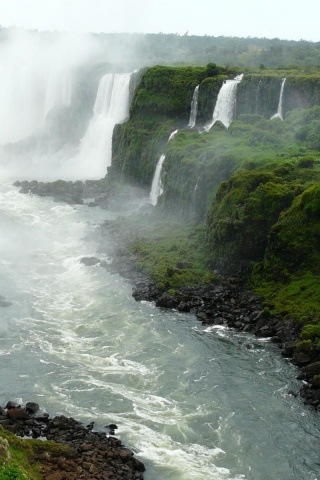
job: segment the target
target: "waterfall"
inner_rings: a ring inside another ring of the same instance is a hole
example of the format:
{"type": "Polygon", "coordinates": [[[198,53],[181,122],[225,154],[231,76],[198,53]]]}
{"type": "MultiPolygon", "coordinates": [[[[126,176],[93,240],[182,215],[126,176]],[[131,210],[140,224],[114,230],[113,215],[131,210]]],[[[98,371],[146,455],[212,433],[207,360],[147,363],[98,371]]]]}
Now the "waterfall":
{"type": "Polygon", "coordinates": [[[277,113],[272,116],[271,119],[280,118],[282,121],[283,119],[283,95],[286,79],[287,78],[283,78],[281,84],[279,100],[278,105],[277,113]]]}
{"type": "Polygon", "coordinates": [[[161,176],[162,166],[165,159],[165,155],[163,154],[162,154],[157,164],[155,172],[152,183],[150,194],[150,200],[151,204],[155,206],[157,203],[158,198],[162,193],[163,192],[161,182],[161,176]]]}
{"type": "MultiPolygon", "coordinates": [[[[159,159],[157,164],[152,183],[150,194],[150,200],[151,204],[155,206],[157,203],[158,198],[162,193],[161,174],[163,163],[165,159],[165,155],[163,154],[162,154],[159,159]]],[[[173,131],[170,135],[167,143],[173,139],[178,132],[180,130],[176,129],[178,130],[173,131]]]]}
{"type": "Polygon", "coordinates": [[[194,189],[193,195],[194,199],[194,206],[193,204],[194,213],[196,213],[196,204],[197,194],[199,186],[200,181],[202,178],[204,174],[204,170],[203,169],[197,179],[194,189]]]}
{"type": "Polygon", "coordinates": [[[192,128],[195,126],[196,122],[197,115],[198,109],[198,102],[199,90],[199,86],[198,84],[195,88],[191,104],[190,118],[189,120],[188,127],[192,128]]]}
{"type": "Polygon", "coordinates": [[[47,113],[53,108],[59,106],[68,106],[71,102],[72,81],[70,68],[61,68],[43,69],[41,72],[41,65],[33,64],[28,65],[11,63],[7,62],[2,64],[0,60],[0,102],[1,106],[0,115],[1,130],[0,135],[0,144],[8,143],[18,141],[30,135],[41,126],[47,113]]]}
{"type": "Polygon", "coordinates": [[[45,91],[44,117],[52,108],[59,106],[70,106],[71,102],[72,90],[72,83],[71,72],[70,70],[56,69],[53,68],[49,75],[46,86],[45,91]]]}
{"type": "Polygon", "coordinates": [[[241,81],[243,77],[243,73],[230,80],[226,80],[222,86],[219,92],[213,114],[212,120],[205,128],[206,131],[209,131],[214,124],[218,121],[220,121],[228,128],[234,118],[236,101],[236,94],[237,86],[241,81]]]}
{"type": "Polygon", "coordinates": [[[106,175],[107,167],[111,165],[112,151],[112,137],[114,126],[125,121],[129,114],[129,84],[131,74],[105,74],[100,81],[93,110],[93,116],[89,124],[86,132],[80,144],[80,150],[77,156],[68,161],[64,168],[66,176],[70,172],[76,170],[79,178],[83,176],[86,178],[100,178],[106,175]]]}
{"type": "Polygon", "coordinates": [[[172,140],[178,132],[179,130],[178,129],[174,131],[170,134],[168,141],[172,140]]]}

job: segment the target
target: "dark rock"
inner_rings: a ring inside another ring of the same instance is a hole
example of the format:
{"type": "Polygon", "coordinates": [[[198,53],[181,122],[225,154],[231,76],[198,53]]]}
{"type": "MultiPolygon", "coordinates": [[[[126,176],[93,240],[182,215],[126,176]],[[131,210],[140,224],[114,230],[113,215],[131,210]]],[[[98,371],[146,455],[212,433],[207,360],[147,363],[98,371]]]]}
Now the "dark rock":
{"type": "Polygon", "coordinates": [[[294,341],[288,341],[290,342],[285,342],[283,345],[282,355],[287,358],[291,358],[292,357],[295,350],[296,346],[294,341]]]}
{"type": "Polygon", "coordinates": [[[303,371],[304,374],[311,376],[320,374],[320,361],[316,362],[314,362],[304,366],[303,371]]]}
{"type": "Polygon", "coordinates": [[[298,366],[302,366],[306,365],[311,362],[311,357],[309,353],[303,352],[295,351],[293,356],[293,360],[294,364],[298,366]]]}
{"type": "Polygon", "coordinates": [[[290,395],[294,397],[297,397],[298,395],[299,394],[293,391],[294,390],[289,390],[288,393],[288,395],[290,395]]]}
{"type": "Polygon", "coordinates": [[[315,388],[320,389],[320,375],[318,374],[319,375],[315,375],[312,377],[311,384],[314,389],[315,388]]]}
{"type": "Polygon", "coordinates": [[[92,266],[96,265],[100,263],[100,259],[99,259],[96,257],[83,257],[82,259],[81,257],[80,263],[81,263],[87,266],[92,266]]]}
{"type": "Polygon", "coordinates": [[[8,410],[8,415],[10,419],[19,420],[26,420],[29,416],[28,412],[23,408],[12,408],[8,410]]]}
{"type": "Polygon", "coordinates": [[[34,402],[27,402],[27,403],[25,407],[26,411],[31,414],[34,414],[39,411],[39,404],[34,402]]]}
{"type": "Polygon", "coordinates": [[[15,408],[20,408],[21,406],[21,405],[15,402],[11,401],[10,401],[6,404],[5,408],[9,410],[15,408]]]}

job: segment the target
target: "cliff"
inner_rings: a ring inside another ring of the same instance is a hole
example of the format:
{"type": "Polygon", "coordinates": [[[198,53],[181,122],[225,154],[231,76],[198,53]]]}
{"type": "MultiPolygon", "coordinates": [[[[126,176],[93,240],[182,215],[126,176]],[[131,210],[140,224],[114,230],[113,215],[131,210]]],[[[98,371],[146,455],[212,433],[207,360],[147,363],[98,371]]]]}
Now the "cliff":
{"type": "MultiPolygon", "coordinates": [[[[301,338],[298,348],[308,350],[308,361],[315,359],[320,337],[318,326],[320,311],[317,299],[319,292],[319,216],[320,154],[320,77],[289,71],[263,71],[245,74],[237,90],[235,117],[229,128],[218,122],[207,132],[202,128],[211,117],[220,88],[225,78],[233,78],[238,72],[209,65],[205,68],[154,67],[145,71],[135,92],[128,122],[116,127],[113,143],[114,147],[112,173],[123,180],[128,180],[149,187],[160,154],[166,155],[161,174],[163,192],[154,211],[166,216],[170,215],[195,224],[203,223],[205,235],[198,239],[202,256],[180,271],[177,258],[162,268],[161,258],[169,258],[163,251],[153,267],[151,260],[156,248],[152,242],[141,241],[133,250],[141,263],[161,289],[181,287],[194,263],[203,262],[211,269],[227,275],[237,275],[246,280],[264,299],[272,314],[288,315],[300,324],[301,338]],[[196,84],[200,85],[196,128],[187,128],[193,92],[196,84]],[[282,101],[284,121],[279,118],[270,119],[278,110],[282,78],[286,78],[282,101]],[[169,134],[176,129],[180,130],[169,143],[169,134]],[[154,268],[163,273],[153,276],[154,268]]],[[[192,257],[185,251],[183,261],[192,257]]],[[[209,279],[210,275],[206,272],[203,277],[209,279]]]]}
{"type": "MultiPolygon", "coordinates": [[[[161,154],[166,153],[166,158],[162,173],[164,193],[159,200],[159,207],[168,212],[172,210],[188,218],[204,218],[211,201],[221,181],[227,180],[242,162],[254,161],[251,148],[259,147],[262,143],[268,144],[268,149],[278,149],[278,143],[283,143],[276,130],[282,126],[273,127],[266,122],[262,130],[250,133],[250,123],[248,118],[245,125],[239,125],[226,133],[222,125],[217,124],[207,133],[199,134],[197,129],[211,120],[219,91],[226,78],[232,78],[240,71],[218,67],[211,63],[206,67],[153,67],[144,71],[134,93],[130,111],[130,118],[125,124],[115,126],[113,140],[113,155],[111,173],[122,179],[150,188],[155,168],[161,154]],[[199,85],[198,111],[196,127],[192,130],[187,128],[190,112],[190,107],[194,90],[199,85]],[[248,135],[246,152],[239,149],[239,145],[248,135]],[[175,129],[180,129],[173,141],[168,143],[169,136],[175,129]]],[[[283,109],[284,115],[297,108],[307,108],[320,103],[320,78],[314,75],[302,75],[295,72],[282,70],[278,72],[246,73],[237,89],[235,120],[243,115],[258,115],[268,119],[277,112],[282,79],[287,78],[283,95],[283,109]]]]}

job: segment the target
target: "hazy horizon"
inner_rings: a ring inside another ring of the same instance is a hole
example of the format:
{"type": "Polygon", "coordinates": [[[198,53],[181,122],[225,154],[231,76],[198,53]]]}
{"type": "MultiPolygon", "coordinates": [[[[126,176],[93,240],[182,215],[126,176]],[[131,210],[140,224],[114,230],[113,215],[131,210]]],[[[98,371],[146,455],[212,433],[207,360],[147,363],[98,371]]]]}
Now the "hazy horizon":
{"type": "Polygon", "coordinates": [[[255,0],[245,0],[240,4],[234,0],[226,0],[222,3],[214,0],[200,0],[196,4],[190,0],[186,0],[182,3],[174,0],[163,0],[159,2],[155,0],[137,0],[133,3],[128,0],[119,0],[115,3],[108,0],[47,0],[43,3],[39,0],[0,0],[1,14],[1,27],[14,27],[44,31],[91,33],[158,33],[203,36],[222,36],[246,38],[251,37],[290,40],[320,41],[320,35],[318,25],[318,17],[320,13],[320,4],[315,0],[306,0],[302,6],[299,0],[270,0],[266,3],[259,3],[255,0]]]}

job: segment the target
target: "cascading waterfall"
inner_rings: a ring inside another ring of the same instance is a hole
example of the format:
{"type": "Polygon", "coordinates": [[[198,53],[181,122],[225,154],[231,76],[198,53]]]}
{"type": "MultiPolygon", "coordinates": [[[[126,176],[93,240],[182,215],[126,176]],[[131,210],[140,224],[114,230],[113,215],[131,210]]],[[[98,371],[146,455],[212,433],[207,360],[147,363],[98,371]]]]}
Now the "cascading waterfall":
{"type": "Polygon", "coordinates": [[[279,100],[278,105],[277,113],[272,116],[271,119],[280,118],[282,121],[283,119],[283,96],[286,79],[287,78],[283,78],[281,84],[279,100]]]}
{"type": "Polygon", "coordinates": [[[80,144],[80,150],[77,156],[67,162],[64,169],[66,175],[70,171],[77,170],[78,178],[100,178],[105,176],[107,167],[111,165],[112,149],[112,137],[114,126],[125,121],[129,114],[129,85],[131,74],[105,74],[100,81],[95,102],[93,109],[93,115],[86,132],[80,144]]]}
{"type": "Polygon", "coordinates": [[[226,80],[222,86],[219,92],[213,114],[212,120],[209,124],[205,126],[205,130],[209,131],[216,122],[220,121],[228,128],[234,118],[236,101],[236,93],[238,84],[240,83],[244,75],[242,74],[235,77],[234,79],[226,80]]]}
{"type": "Polygon", "coordinates": [[[198,109],[198,102],[199,90],[199,86],[198,84],[195,88],[191,104],[191,108],[190,117],[188,125],[188,127],[192,128],[195,126],[196,122],[197,115],[198,109]]]}
{"type": "Polygon", "coordinates": [[[163,163],[165,159],[165,155],[163,153],[160,157],[158,162],[156,168],[152,183],[150,194],[150,200],[151,204],[155,206],[157,203],[158,198],[162,193],[163,191],[161,181],[161,174],[163,163]]]}
{"type": "MultiPolygon", "coordinates": [[[[157,203],[158,198],[162,193],[163,192],[161,180],[161,173],[163,164],[165,159],[165,155],[163,154],[162,154],[159,159],[157,164],[152,183],[150,194],[150,203],[155,206],[157,203]]],[[[169,137],[168,142],[173,139],[176,134],[178,133],[178,129],[171,133],[169,137]]]]}

